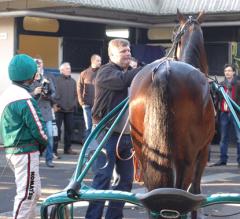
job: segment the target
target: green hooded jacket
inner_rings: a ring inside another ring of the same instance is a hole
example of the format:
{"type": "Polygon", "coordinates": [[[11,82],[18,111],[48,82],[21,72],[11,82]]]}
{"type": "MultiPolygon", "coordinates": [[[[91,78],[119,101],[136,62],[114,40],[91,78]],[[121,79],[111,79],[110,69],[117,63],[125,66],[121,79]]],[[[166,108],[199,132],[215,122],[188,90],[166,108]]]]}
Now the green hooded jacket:
{"type": "Polygon", "coordinates": [[[8,88],[6,89],[0,97],[0,130],[6,154],[19,154],[37,151],[41,145],[41,147],[47,145],[47,134],[46,126],[39,109],[37,103],[31,96],[26,89],[17,85],[13,84],[8,88]]]}

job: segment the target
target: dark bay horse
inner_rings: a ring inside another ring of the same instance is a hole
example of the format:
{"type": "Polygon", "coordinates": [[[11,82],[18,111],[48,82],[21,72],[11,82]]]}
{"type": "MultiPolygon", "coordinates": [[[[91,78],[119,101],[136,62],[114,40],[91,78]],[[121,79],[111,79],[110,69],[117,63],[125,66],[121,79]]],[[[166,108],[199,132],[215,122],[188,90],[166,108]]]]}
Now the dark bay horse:
{"type": "Polygon", "coordinates": [[[199,194],[201,177],[208,159],[208,146],[212,139],[214,134],[214,108],[210,95],[208,82],[206,77],[207,73],[207,64],[202,33],[201,28],[199,23],[202,15],[200,14],[197,19],[190,18],[186,19],[178,12],[179,26],[173,46],[175,47],[175,54],[177,61],[166,57],[156,61],[144,67],[134,79],[131,86],[129,110],[131,129],[131,134],[136,156],[140,164],[144,183],[148,190],[164,187],[172,187],[190,191],[195,194],[199,194]]]}

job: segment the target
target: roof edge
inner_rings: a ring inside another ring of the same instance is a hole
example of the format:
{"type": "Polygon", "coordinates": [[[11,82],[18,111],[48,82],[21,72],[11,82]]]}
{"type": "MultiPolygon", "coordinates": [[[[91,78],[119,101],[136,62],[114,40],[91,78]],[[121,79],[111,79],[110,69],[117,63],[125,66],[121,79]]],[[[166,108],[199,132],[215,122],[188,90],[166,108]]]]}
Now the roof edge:
{"type": "Polygon", "coordinates": [[[32,10],[18,10],[20,11],[0,12],[0,17],[22,17],[26,16],[41,17],[50,18],[67,20],[78,21],[82,21],[95,23],[114,24],[125,26],[136,27],[144,28],[148,28],[152,26],[152,24],[142,23],[138,22],[134,22],[121,20],[116,20],[103,18],[99,18],[83,16],[77,16],[61,14],[45,12],[38,11],[32,10]]]}

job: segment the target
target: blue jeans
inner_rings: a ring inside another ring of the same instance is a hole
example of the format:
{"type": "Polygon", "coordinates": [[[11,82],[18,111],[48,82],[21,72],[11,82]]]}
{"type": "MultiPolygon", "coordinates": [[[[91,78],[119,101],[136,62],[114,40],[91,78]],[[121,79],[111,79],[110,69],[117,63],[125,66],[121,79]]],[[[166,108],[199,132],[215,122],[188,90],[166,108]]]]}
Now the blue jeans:
{"type": "Polygon", "coordinates": [[[85,141],[91,132],[92,126],[92,117],[91,106],[87,105],[84,105],[82,106],[84,119],[85,125],[85,134],[84,139],[85,141]]]}
{"type": "Polygon", "coordinates": [[[46,124],[47,129],[48,143],[46,150],[46,152],[45,157],[47,162],[50,161],[54,160],[53,159],[53,130],[52,121],[47,121],[46,124]]]}
{"type": "MultiPolygon", "coordinates": [[[[110,186],[114,165],[116,166],[116,171],[120,178],[119,179],[118,183],[113,186],[113,190],[127,191],[131,191],[132,187],[133,177],[133,163],[132,159],[128,160],[121,160],[116,157],[116,144],[119,138],[119,134],[114,133],[106,144],[105,147],[108,157],[108,163],[106,167],[102,169],[101,167],[104,167],[106,163],[106,156],[100,153],[96,161],[96,167],[100,167],[95,170],[94,177],[92,185],[93,188],[107,190],[110,186]]],[[[110,201],[105,217],[107,219],[118,219],[123,218],[123,209],[125,202],[110,201]]],[[[90,202],[85,218],[88,219],[101,219],[103,211],[105,202],[103,201],[96,201],[90,202]]],[[[119,151],[121,158],[126,158],[131,155],[131,151],[132,145],[130,135],[123,135],[120,141],[119,151]]]]}
{"type": "Polygon", "coordinates": [[[220,159],[221,161],[227,163],[228,157],[228,149],[229,139],[230,125],[232,124],[234,128],[236,138],[237,142],[237,162],[240,163],[240,131],[234,118],[230,112],[221,112],[220,117],[221,134],[220,147],[220,154],[221,152],[220,159]]]}

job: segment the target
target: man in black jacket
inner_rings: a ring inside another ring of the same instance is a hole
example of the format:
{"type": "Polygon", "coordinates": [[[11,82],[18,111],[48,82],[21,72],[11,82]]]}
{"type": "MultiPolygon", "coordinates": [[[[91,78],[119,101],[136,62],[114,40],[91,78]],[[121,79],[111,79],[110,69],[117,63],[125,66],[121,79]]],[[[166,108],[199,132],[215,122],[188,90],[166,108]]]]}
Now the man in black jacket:
{"type": "MultiPolygon", "coordinates": [[[[58,129],[58,137],[60,141],[61,135],[61,130],[62,122],[64,122],[64,154],[77,154],[71,148],[71,139],[73,128],[73,118],[74,108],[76,107],[77,99],[76,84],[75,80],[71,77],[71,68],[70,63],[66,62],[62,64],[61,63],[60,69],[59,67],[61,75],[57,78],[55,86],[56,86],[56,94],[54,99],[56,104],[55,107],[55,111],[56,121],[58,129]]],[[[58,145],[54,143],[54,147],[53,150],[56,156],[58,156],[57,151],[58,145]]]]}
{"type": "MultiPolygon", "coordinates": [[[[114,39],[109,42],[108,51],[110,62],[99,69],[96,77],[95,86],[95,97],[92,112],[93,120],[93,124],[96,124],[116,106],[128,96],[128,89],[134,77],[138,72],[140,68],[128,70],[131,56],[130,49],[130,43],[124,39],[114,39]]],[[[132,159],[128,160],[122,160],[116,157],[116,146],[120,133],[114,132],[104,147],[105,147],[108,157],[107,166],[104,158],[99,154],[94,166],[94,177],[92,187],[96,189],[109,189],[114,167],[116,165],[116,171],[119,176],[119,180],[117,184],[116,183],[112,189],[124,191],[131,191],[133,178],[133,168],[132,159]],[[106,168],[100,168],[104,166],[106,168]]],[[[123,212],[124,202],[118,202],[110,201],[105,217],[106,219],[121,218],[123,217],[123,212]]],[[[90,203],[86,215],[86,219],[98,219],[102,217],[104,205],[104,201],[95,201],[90,203]]],[[[132,145],[129,133],[122,135],[119,146],[119,152],[122,158],[130,157],[132,145]]]]}

